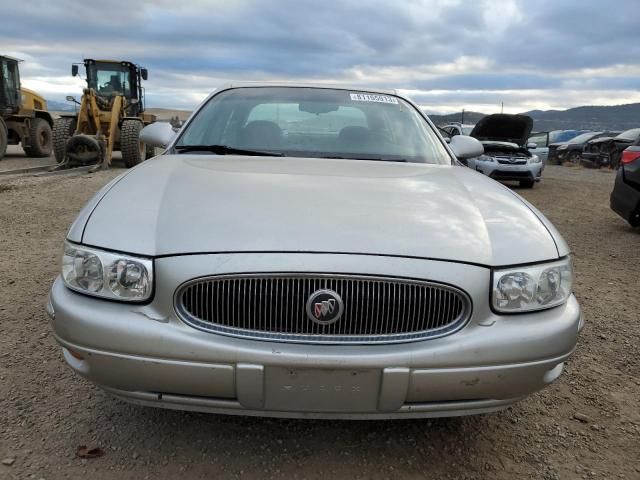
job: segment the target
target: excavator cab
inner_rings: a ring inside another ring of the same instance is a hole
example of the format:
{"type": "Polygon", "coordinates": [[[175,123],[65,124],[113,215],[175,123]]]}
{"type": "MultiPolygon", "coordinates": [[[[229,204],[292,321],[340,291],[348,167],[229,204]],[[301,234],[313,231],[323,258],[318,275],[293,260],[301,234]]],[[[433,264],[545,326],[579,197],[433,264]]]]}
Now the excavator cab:
{"type": "MultiPolygon", "coordinates": [[[[138,116],[144,112],[144,90],[142,86],[142,80],[146,80],[148,75],[146,69],[127,61],[116,61],[85,59],[84,64],[86,73],[87,87],[94,90],[96,94],[107,100],[116,96],[123,96],[126,100],[127,109],[126,115],[132,117],[138,116]]],[[[73,65],[71,73],[75,76],[78,72],[77,65],[73,65]]]]}
{"type": "Polygon", "coordinates": [[[18,64],[18,60],[10,57],[0,56],[0,110],[2,114],[12,114],[17,112],[20,108],[20,80],[18,64]]]}

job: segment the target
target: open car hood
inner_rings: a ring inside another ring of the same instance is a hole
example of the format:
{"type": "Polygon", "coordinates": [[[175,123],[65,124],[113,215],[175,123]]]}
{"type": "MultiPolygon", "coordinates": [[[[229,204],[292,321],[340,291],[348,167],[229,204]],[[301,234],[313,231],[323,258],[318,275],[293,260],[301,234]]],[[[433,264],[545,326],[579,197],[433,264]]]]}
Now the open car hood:
{"type": "Polygon", "coordinates": [[[484,117],[476,124],[470,135],[471,136],[481,141],[497,141],[517,143],[520,147],[525,145],[531,133],[533,126],[533,119],[525,115],[501,114],[493,114],[484,117]]]}

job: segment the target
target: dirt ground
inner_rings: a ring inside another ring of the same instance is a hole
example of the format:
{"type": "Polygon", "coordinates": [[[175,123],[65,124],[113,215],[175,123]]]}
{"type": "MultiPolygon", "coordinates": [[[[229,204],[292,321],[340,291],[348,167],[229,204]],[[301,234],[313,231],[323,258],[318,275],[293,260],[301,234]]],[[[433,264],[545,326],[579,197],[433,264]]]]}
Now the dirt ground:
{"type": "MultiPolygon", "coordinates": [[[[588,319],[577,349],[560,381],[501,413],[466,418],[408,421],[342,422],[261,419],[188,413],[133,406],[114,399],[70,371],[50,333],[44,306],[47,291],[58,272],[62,242],[70,222],[91,194],[123,170],[51,177],[0,178],[0,344],[0,478],[90,478],[94,479],[193,478],[281,478],[536,479],[640,478],[640,302],[638,274],[640,236],[608,209],[608,198],[613,182],[613,172],[549,166],[542,182],[532,190],[518,190],[553,221],[573,248],[577,281],[574,289],[588,319]],[[102,448],[104,455],[93,460],[75,457],[79,445],[102,448]]],[[[0,171],[10,162],[21,165],[17,156],[0,162],[0,171]]]]}

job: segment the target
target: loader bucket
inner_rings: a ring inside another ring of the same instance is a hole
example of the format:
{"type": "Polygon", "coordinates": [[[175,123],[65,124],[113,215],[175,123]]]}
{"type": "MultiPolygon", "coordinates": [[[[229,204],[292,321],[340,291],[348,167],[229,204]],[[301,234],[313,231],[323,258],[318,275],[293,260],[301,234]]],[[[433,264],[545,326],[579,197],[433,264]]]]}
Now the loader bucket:
{"type": "Polygon", "coordinates": [[[99,141],[94,136],[81,134],[72,136],[67,142],[66,147],[66,155],[71,163],[85,165],[99,164],[103,161],[104,151],[99,141]]]}

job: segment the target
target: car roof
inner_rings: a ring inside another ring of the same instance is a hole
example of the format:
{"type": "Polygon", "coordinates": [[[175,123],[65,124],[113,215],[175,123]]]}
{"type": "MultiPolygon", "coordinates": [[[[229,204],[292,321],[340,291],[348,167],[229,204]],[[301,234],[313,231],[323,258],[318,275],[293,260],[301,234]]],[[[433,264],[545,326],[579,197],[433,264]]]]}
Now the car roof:
{"type": "Polygon", "coordinates": [[[259,81],[254,82],[248,81],[240,81],[226,84],[220,87],[218,90],[237,88],[260,87],[272,87],[295,88],[335,89],[358,92],[365,92],[390,95],[404,96],[399,94],[396,89],[382,89],[366,87],[359,87],[347,85],[331,84],[322,84],[304,83],[280,81],[269,81],[271,82],[259,81]]]}

